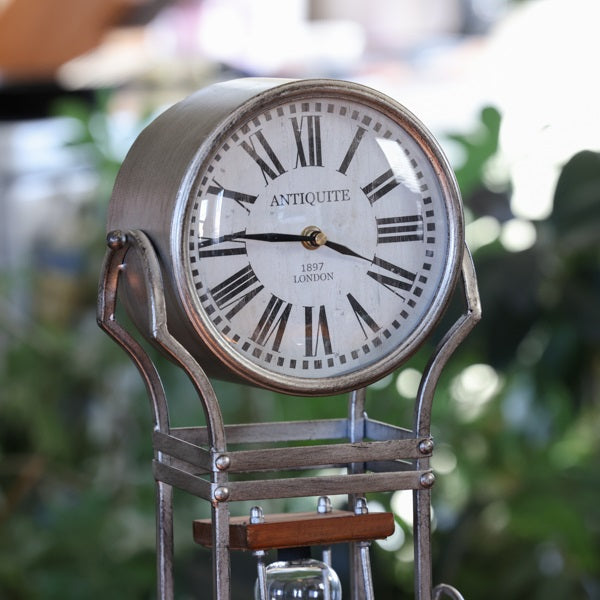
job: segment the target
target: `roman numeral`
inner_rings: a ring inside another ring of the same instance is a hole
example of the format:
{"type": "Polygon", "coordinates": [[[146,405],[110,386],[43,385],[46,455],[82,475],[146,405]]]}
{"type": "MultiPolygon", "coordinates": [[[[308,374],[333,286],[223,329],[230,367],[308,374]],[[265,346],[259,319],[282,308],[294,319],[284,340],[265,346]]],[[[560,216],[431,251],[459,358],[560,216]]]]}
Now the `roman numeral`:
{"type": "Polygon", "coordinates": [[[315,327],[313,321],[313,306],[305,306],[305,356],[318,356],[320,341],[322,341],[324,354],[333,354],[330,335],[325,308],[322,304],[319,308],[317,323],[315,327]]]}
{"type": "Polygon", "coordinates": [[[345,175],[348,168],[361,141],[366,129],[361,127],[358,127],[356,132],[350,145],[338,169],[339,172],[345,175]]]}
{"type": "Polygon", "coordinates": [[[375,256],[372,262],[372,264],[378,267],[385,272],[368,271],[367,274],[379,283],[397,295],[404,299],[402,295],[397,293],[395,289],[410,291],[416,277],[416,274],[375,256]]]}
{"type": "Polygon", "coordinates": [[[379,332],[380,326],[375,321],[352,295],[353,294],[348,293],[347,298],[352,308],[365,337],[366,339],[368,336],[364,325],[370,328],[373,333],[379,332]]]}
{"type": "Polygon", "coordinates": [[[266,185],[271,181],[286,172],[276,155],[264,136],[261,130],[257,130],[254,135],[267,156],[267,158],[261,157],[256,150],[251,135],[249,138],[249,143],[246,141],[241,142],[241,146],[252,158],[260,168],[266,185]]]}
{"type": "Polygon", "coordinates": [[[376,219],[377,225],[377,243],[389,243],[413,241],[422,241],[424,236],[423,229],[423,220],[421,215],[411,215],[407,216],[402,216],[376,219]]]}
{"type": "Polygon", "coordinates": [[[361,189],[369,200],[372,205],[379,199],[400,184],[391,168],[386,171],[361,189]]]}
{"type": "Polygon", "coordinates": [[[302,116],[299,122],[297,117],[291,117],[292,126],[297,149],[297,155],[295,168],[298,168],[298,162],[302,167],[311,166],[323,166],[322,161],[320,116],[302,116]],[[305,123],[306,125],[306,147],[305,147],[302,134],[305,123]]]}
{"type": "Polygon", "coordinates": [[[292,307],[292,303],[286,303],[278,297],[272,295],[266,308],[262,315],[256,328],[250,339],[260,345],[265,346],[266,344],[275,333],[272,348],[275,352],[279,351],[281,342],[289,317],[292,307]]]}
{"type": "Polygon", "coordinates": [[[257,196],[236,191],[226,189],[213,178],[214,185],[209,186],[206,193],[233,200],[248,213],[250,213],[250,209],[246,205],[253,205],[257,198],[257,196]]]}
{"type": "Polygon", "coordinates": [[[250,265],[248,265],[232,275],[210,290],[210,292],[218,308],[222,310],[226,308],[231,307],[225,316],[229,320],[234,316],[262,290],[264,286],[258,280],[250,265]]]}

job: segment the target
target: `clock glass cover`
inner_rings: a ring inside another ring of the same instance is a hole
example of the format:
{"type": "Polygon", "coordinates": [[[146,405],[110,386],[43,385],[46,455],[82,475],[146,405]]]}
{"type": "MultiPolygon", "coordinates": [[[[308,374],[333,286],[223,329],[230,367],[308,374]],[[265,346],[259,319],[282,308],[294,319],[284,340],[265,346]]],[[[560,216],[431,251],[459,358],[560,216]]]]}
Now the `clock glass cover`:
{"type": "Polygon", "coordinates": [[[275,388],[316,389],[322,380],[326,387],[347,388],[382,377],[416,350],[442,313],[454,285],[462,249],[462,221],[456,184],[435,141],[407,110],[372,100],[365,92],[338,94],[325,91],[308,93],[306,87],[301,94],[274,97],[236,121],[223,127],[196,173],[182,223],[180,248],[186,271],[184,280],[194,310],[187,312],[199,322],[206,342],[227,365],[262,383],[276,380],[275,388]]]}

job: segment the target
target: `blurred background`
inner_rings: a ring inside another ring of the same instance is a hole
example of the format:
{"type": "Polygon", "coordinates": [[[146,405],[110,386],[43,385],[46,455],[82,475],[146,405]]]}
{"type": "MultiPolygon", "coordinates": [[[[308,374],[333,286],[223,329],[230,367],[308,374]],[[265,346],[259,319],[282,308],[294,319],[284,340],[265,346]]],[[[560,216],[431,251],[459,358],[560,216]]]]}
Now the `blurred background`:
{"type": "MultiPolygon", "coordinates": [[[[140,378],[121,350],[96,328],[96,286],[104,249],[105,214],[114,178],[127,150],[141,129],[163,110],[201,86],[239,76],[331,77],[359,81],[389,94],[419,116],[439,139],[455,170],[464,198],[468,240],[478,273],[485,317],[449,363],[437,391],[433,419],[437,481],[434,491],[434,581],[454,584],[469,600],[600,600],[600,142],[598,65],[600,4],[593,0],[69,0],[0,0],[0,599],[154,598],[154,508],[150,410],[140,378]]],[[[395,535],[372,548],[377,598],[412,598],[412,519],[410,493],[371,497],[371,508],[392,509],[397,523],[395,535]]],[[[344,416],[347,400],[302,401],[215,381],[227,422],[344,416]]],[[[193,543],[190,522],[209,513],[201,500],[176,493],[176,598],[207,598],[208,554],[193,543]]],[[[411,427],[412,404],[421,372],[431,350],[429,345],[406,365],[368,390],[368,413],[411,427]]],[[[162,364],[175,426],[202,424],[200,406],[181,373],[162,364]]],[[[242,555],[234,564],[234,599],[251,597],[253,560],[242,555]]],[[[302,500],[270,503],[266,510],[308,510],[302,500]]],[[[447,322],[462,310],[458,301],[447,322]]]]}

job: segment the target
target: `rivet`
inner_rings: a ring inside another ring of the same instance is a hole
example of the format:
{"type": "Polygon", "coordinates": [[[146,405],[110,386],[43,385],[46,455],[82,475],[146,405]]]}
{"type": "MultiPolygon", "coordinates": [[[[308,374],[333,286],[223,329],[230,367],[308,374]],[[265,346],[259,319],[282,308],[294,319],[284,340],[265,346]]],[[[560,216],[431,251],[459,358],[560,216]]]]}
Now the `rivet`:
{"type": "Polygon", "coordinates": [[[433,472],[429,471],[424,473],[423,473],[420,478],[420,482],[422,487],[426,488],[430,488],[434,485],[435,481],[435,475],[433,472]]]}
{"type": "Polygon", "coordinates": [[[419,450],[422,454],[426,455],[432,453],[434,448],[434,443],[433,439],[429,438],[425,439],[423,439],[419,444],[419,450]]]}
{"type": "Polygon", "coordinates": [[[226,455],[221,455],[216,458],[215,463],[216,467],[221,471],[225,471],[229,468],[231,464],[231,460],[230,456],[226,455]]]}
{"type": "Polygon", "coordinates": [[[214,499],[219,502],[225,501],[229,498],[230,494],[230,489],[225,486],[218,486],[214,491],[214,499]]]}
{"type": "Polygon", "coordinates": [[[106,239],[108,247],[113,250],[117,250],[123,247],[127,240],[127,236],[121,230],[115,230],[108,233],[106,239]]]}

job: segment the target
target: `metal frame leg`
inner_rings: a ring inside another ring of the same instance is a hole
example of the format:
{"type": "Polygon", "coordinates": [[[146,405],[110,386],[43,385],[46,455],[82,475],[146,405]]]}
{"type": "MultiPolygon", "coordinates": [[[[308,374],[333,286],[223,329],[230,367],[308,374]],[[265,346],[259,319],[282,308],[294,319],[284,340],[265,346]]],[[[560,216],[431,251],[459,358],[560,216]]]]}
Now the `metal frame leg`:
{"type": "Polygon", "coordinates": [[[267,600],[268,592],[267,588],[266,573],[266,567],[265,560],[266,552],[263,550],[258,550],[253,553],[257,560],[257,582],[260,600],[267,600]]]}
{"type": "Polygon", "coordinates": [[[212,506],[213,538],[213,558],[212,562],[213,572],[213,598],[216,600],[229,600],[230,596],[231,568],[231,564],[229,550],[229,504],[225,501],[212,506]]]}
{"type": "Polygon", "coordinates": [[[415,490],[413,494],[414,530],[414,553],[415,575],[415,600],[430,600],[432,597],[432,576],[431,553],[431,524],[430,519],[431,511],[430,506],[431,494],[430,490],[415,490]]]}
{"type": "Polygon", "coordinates": [[[156,534],[157,554],[156,558],[157,578],[157,598],[160,600],[174,600],[173,570],[172,568],[173,560],[173,549],[174,545],[173,532],[173,490],[171,486],[163,482],[156,481],[156,534]]]}

